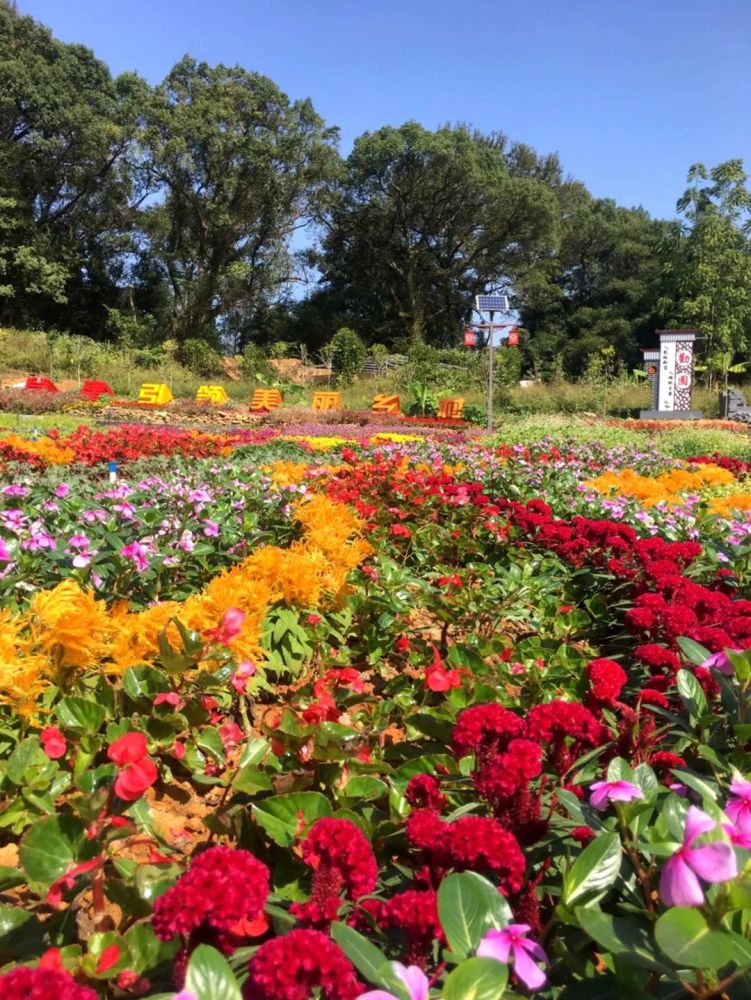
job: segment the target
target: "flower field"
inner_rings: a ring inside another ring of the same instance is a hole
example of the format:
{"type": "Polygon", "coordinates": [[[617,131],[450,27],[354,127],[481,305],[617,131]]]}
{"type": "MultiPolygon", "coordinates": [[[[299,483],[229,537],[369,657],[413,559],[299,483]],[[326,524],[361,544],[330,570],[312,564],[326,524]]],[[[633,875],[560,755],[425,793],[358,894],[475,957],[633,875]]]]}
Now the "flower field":
{"type": "Polygon", "coordinates": [[[703,453],[675,459],[645,437],[643,446],[554,439],[512,445],[456,430],[325,427],[325,438],[304,427],[254,428],[214,434],[134,425],[32,439],[0,436],[0,996],[4,1000],[151,998],[157,1000],[484,1000],[528,996],[565,1000],[645,997],[745,998],[751,994],[751,458],[703,453]]]}

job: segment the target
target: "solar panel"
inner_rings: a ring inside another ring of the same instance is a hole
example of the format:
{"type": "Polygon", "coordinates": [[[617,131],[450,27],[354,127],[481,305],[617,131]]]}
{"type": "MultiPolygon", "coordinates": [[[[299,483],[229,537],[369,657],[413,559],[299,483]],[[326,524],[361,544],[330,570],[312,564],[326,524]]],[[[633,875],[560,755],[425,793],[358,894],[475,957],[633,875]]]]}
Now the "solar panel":
{"type": "Polygon", "coordinates": [[[476,295],[476,307],[478,311],[508,312],[508,298],[504,295],[476,295]]]}

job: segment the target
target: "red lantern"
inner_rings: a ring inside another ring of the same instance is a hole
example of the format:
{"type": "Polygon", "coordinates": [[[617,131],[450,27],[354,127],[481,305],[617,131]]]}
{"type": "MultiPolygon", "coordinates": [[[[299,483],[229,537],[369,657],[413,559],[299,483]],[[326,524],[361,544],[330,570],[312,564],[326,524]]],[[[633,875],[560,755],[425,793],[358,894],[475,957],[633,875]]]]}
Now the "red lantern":
{"type": "Polygon", "coordinates": [[[508,346],[518,346],[519,342],[519,329],[515,327],[510,330],[508,337],[508,346]]]}
{"type": "Polygon", "coordinates": [[[464,332],[464,338],[463,342],[465,347],[475,347],[477,343],[477,338],[475,333],[471,328],[467,327],[464,332]]]}

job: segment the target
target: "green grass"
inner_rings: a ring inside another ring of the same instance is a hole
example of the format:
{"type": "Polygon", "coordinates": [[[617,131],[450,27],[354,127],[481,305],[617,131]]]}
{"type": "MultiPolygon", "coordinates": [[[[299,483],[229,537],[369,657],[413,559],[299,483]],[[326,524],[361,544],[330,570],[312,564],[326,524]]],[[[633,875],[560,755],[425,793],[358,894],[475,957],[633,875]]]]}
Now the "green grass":
{"type": "Polygon", "coordinates": [[[32,415],[19,414],[0,412],[0,430],[12,431],[28,437],[34,430],[45,432],[55,429],[65,433],[69,433],[81,425],[90,425],[93,421],[80,415],[55,413],[32,415]]]}

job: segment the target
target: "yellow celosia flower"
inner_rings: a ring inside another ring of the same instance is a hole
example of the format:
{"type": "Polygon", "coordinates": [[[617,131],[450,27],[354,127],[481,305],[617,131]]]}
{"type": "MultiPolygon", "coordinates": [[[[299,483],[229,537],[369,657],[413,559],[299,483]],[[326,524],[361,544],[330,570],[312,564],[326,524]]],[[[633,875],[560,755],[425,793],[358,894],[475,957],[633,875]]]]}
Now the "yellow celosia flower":
{"type": "Polygon", "coordinates": [[[388,443],[421,442],[425,442],[425,437],[420,435],[406,434],[384,432],[380,432],[371,437],[370,444],[388,443]]]}
{"type": "Polygon", "coordinates": [[[684,495],[693,493],[698,494],[707,489],[726,485],[734,481],[732,473],[718,466],[708,464],[674,469],[655,477],[643,476],[629,469],[618,472],[607,472],[584,484],[602,493],[633,497],[638,500],[646,507],[662,502],[672,505],[680,504],[684,495]]]}
{"type": "Polygon", "coordinates": [[[103,602],[97,601],[91,592],[83,591],[73,580],[66,580],[57,585],[53,590],[37,592],[32,599],[28,615],[30,627],[30,641],[33,649],[49,657],[51,675],[59,680],[58,673],[67,669],[85,668],[99,661],[107,648],[107,640],[111,634],[112,622],[103,602]]]}
{"type": "Polygon", "coordinates": [[[3,443],[11,445],[14,449],[28,455],[41,458],[48,464],[54,465],[71,463],[75,457],[74,449],[58,444],[49,438],[43,437],[36,441],[32,441],[15,434],[4,434],[2,438],[3,443]]]}

